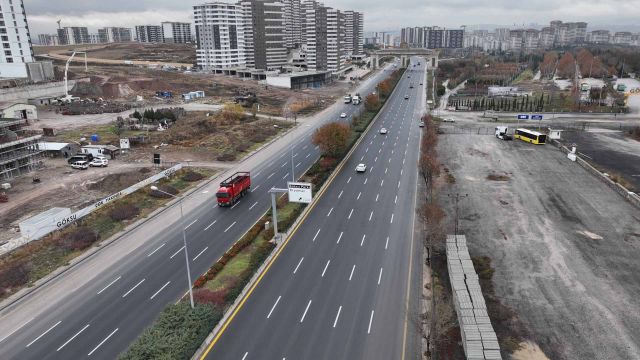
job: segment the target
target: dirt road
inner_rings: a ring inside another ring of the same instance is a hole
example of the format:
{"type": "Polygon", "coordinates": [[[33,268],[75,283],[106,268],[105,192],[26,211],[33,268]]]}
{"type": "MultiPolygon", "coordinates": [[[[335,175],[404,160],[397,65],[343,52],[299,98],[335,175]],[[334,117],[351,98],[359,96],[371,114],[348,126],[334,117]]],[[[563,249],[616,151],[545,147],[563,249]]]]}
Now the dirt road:
{"type": "MultiPolygon", "coordinates": [[[[503,142],[492,135],[440,135],[439,153],[457,180],[452,191],[469,195],[460,202],[460,227],[467,236],[471,256],[485,255],[491,257],[496,271],[493,277],[497,296],[514,309],[531,332],[534,342],[540,345],[550,359],[640,359],[640,218],[640,212],[602,183],[550,145],[536,146],[517,141],[503,142]],[[504,181],[487,180],[489,174],[504,175],[495,177],[504,181]]],[[[443,200],[448,202],[446,194],[442,194],[443,200]]]]}

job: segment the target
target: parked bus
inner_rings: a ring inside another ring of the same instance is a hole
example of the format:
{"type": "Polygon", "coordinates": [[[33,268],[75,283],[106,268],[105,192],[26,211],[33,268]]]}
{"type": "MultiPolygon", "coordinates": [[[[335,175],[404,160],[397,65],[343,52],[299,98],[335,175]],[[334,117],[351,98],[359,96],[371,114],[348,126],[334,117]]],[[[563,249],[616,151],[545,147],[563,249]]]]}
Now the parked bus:
{"type": "Polygon", "coordinates": [[[545,144],[546,142],[547,135],[538,132],[523,128],[520,128],[515,131],[514,137],[523,141],[535,144],[545,144]]]}

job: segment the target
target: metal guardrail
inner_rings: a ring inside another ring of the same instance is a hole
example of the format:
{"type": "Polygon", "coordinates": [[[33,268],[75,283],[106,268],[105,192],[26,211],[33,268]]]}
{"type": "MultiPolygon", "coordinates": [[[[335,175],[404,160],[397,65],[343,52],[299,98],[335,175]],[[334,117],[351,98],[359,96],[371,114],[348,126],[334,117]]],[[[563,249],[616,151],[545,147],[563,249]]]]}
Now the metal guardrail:
{"type": "Polygon", "coordinates": [[[460,327],[464,350],[467,360],[502,360],[496,335],[487,312],[486,305],[476,273],[467,248],[465,235],[447,235],[446,244],[447,265],[452,289],[455,308],[460,327]]]}

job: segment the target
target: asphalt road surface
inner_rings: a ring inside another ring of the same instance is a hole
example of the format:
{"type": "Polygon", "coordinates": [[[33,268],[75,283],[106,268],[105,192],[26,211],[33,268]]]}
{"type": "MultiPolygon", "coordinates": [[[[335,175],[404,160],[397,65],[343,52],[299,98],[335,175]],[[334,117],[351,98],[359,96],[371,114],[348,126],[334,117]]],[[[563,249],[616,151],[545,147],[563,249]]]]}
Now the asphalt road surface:
{"type": "Polygon", "coordinates": [[[388,359],[419,358],[419,343],[415,342],[411,320],[407,315],[407,301],[416,294],[408,295],[408,288],[420,289],[418,276],[408,277],[414,267],[420,267],[420,240],[414,237],[418,149],[421,130],[418,125],[425,104],[424,89],[417,84],[425,79],[424,65],[406,72],[374,126],[364,137],[344,167],[302,224],[294,233],[257,286],[204,357],[208,359],[388,359]],[[360,162],[368,165],[365,173],[356,173],[355,168],[360,162]],[[384,136],[378,132],[383,127],[389,130],[384,136]]]}
{"type": "MultiPolygon", "coordinates": [[[[149,326],[166,305],[175,302],[188,290],[181,225],[176,226],[170,227],[154,239],[146,242],[107,270],[95,276],[93,281],[59,298],[48,299],[48,311],[30,315],[20,310],[22,300],[1,312],[0,321],[5,327],[0,334],[0,359],[75,359],[87,357],[98,359],[114,359],[149,326]]],[[[212,200],[185,214],[184,224],[187,234],[189,258],[193,280],[206,271],[271,205],[267,191],[272,187],[286,187],[286,183],[292,179],[292,154],[294,171],[297,177],[317,160],[319,152],[310,139],[314,129],[325,122],[339,120],[348,122],[358,106],[345,104],[338,107],[324,120],[308,128],[304,135],[292,140],[293,147],[279,151],[271,160],[251,169],[252,177],[252,193],[230,208],[218,209],[213,192],[205,195],[212,200]],[[341,112],[348,113],[345,119],[338,118],[341,112]]],[[[374,91],[374,86],[389,74],[384,71],[377,74],[360,90],[363,95],[374,91]]],[[[30,298],[39,296],[36,291],[30,298]]]]}

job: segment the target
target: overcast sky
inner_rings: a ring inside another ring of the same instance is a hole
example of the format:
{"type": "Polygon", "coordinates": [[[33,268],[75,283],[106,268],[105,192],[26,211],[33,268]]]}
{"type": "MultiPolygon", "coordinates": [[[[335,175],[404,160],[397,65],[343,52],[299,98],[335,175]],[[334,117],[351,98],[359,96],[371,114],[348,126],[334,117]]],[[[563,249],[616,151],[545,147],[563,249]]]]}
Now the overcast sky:
{"type": "MultiPolygon", "coordinates": [[[[486,24],[527,26],[534,23],[545,24],[552,20],[575,21],[585,21],[589,23],[589,31],[609,25],[614,26],[637,25],[640,17],[640,0],[533,0],[525,1],[501,0],[325,0],[325,5],[343,9],[350,9],[363,12],[365,17],[365,32],[374,31],[396,30],[404,26],[444,26],[453,28],[462,25],[486,24]]],[[[32,34],[54,33],[57,26],[55,20],[62,19],[62,26],[87,26],[91,32],[95,32],[97,28],[107,26],[120,26],[131,27],[142,24],[158,24],[162,21],[192,21],[192,5],[203,3],[203,1],[157,0],[26,0],[25,5],[28,21],[32,34]]]]}

